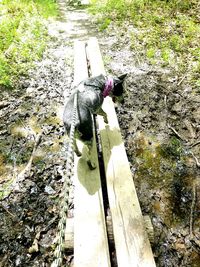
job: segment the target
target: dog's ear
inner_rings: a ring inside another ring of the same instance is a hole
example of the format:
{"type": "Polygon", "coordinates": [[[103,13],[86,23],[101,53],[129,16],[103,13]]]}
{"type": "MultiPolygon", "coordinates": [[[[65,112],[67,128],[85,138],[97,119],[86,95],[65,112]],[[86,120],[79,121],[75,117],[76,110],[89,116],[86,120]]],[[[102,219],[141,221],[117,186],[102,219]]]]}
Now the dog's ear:
{"type": "Polygon", "coordinates": [[[122,103],[124,99],[123,98],[123,94],[125,90],[123,83],[125,78],[126,78],[127,74],[124,74],[120,76],[115,79],[114,80],[114,87],[112,93],[112,98],[114,102],[116,102],[114,101],[120,102],[122,103]]]}
{"type": "Polygon", "coordinates": [[[128,73],[124,74],[118,77],[118,79],[122,82],[123,82],[127,75],[127,74],[128,73]]]}

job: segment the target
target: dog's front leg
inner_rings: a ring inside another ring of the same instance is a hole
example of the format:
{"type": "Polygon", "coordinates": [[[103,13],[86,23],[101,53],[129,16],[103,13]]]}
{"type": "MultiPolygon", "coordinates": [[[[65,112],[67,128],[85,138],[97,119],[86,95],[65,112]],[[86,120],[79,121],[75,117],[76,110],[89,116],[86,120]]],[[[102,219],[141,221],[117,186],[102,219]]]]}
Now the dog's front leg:
{"type": "Polygon", "coordinates": [[[103,110],[102,108],[99,108],[97,112],[97,114],[103,116],[104,120],[104,121],[107,125],[108,122],[107,115],[103,110]]]}

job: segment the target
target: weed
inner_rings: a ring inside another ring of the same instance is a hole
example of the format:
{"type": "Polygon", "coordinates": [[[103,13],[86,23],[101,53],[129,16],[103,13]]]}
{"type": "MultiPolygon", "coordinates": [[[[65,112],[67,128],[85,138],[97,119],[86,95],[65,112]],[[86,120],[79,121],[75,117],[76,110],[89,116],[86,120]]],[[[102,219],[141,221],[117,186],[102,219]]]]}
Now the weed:
{"type": "Polygon", "coordinates": [[[171,57],[171,50],[168,48],[164,48],[161,53],[161,55],[162,59],[166,62],[170,62],[169,61],[171,57]]]}
{"type": "Polygon", "coordinates": [[[151,49],[148,49],[146,53],[148,58],[150,59],[155,57],[156,52],[154,48],[149,48],[151,49]]]}
{"type": "Polygon", "coordinates": [[[99,30],[102,31],[106,29],[106,27],[107,29],[110,24],[111,20],[112,19],[107,18],[103,21],[102,22],[99,27],[99,30]]]}

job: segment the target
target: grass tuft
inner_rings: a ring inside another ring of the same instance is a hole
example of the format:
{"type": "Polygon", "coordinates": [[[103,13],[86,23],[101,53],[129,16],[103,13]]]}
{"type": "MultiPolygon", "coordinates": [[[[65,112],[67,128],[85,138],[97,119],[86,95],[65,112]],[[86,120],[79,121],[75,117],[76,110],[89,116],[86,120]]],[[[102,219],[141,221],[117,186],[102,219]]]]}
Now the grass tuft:
{"type": "Polygon", "coordinates": [[[26,0],[4,0],[0,2],[0,85],[7,88],[15,85],[21,75],[26,75],[27,71],[32,65],[34,61],[40,59],[45,48],[46,43],[48,39],[47,36],[46,19],[52,16],[56,16],[58,11],[56,2],[52,0],[36,0],[32,1],[26,0]]]}
{"type": "Polygon", "coordinates": [[[117,25],[119,21],[123,26],[123,21],[128,21],[134,25],[137,30],[131,33],[131,39],[130,48],[140,52],[142,58],[145,52],[145,59],[152,64],[160,64],[164,66],[169,66],[180,71],[179,75],[187,75],[188,80],[195,86],[199,86],[200,74],[199,68],[200,64],[200,49],[199,45],[200,35],[199,12],[199,0],[184,0],[182,1],[176,0],[109,0],[99,1],[101,0],[92,0],[91,12],[99,15],[100,31],[108,28],[112,20],[117,25]]]}

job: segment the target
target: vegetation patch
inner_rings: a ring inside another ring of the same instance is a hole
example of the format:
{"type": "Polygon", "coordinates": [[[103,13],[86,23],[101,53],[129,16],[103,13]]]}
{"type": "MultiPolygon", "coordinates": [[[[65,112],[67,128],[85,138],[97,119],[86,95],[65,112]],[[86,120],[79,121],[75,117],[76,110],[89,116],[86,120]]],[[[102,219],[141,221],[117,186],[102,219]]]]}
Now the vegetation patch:
{"type": "Polygon", "coordinates": [[[132,1],[128,0],[108,0],[102,1],[96,0],[92,0],[91,12],[101,14],[99,20],[98,18],[100,30],[106,29],[109,25],[111,21],[119,22],[123,25],[123,21],[128,21],[134,25],[137,30],[131,33],[130,42],[130,48],[137,52],[137,53],[142,59],[145,55],[145,60],[148,60],[152,64],[159,64],[172,67],[180,76],[184,77],[194,85],[194,87],[199,87],[200,83],[200,51],[199,42],[200,36],[199,11],[199,1],[195,0],[191,1],[187,0],[180,1],[176,0],[167,1],[155,0],[136,0],[132,1]]]}
{"type": "Polygon", "coordinates": [[[57,6],[54,0],[36,0],[32,1],[26,0],[4,0],[0,2],[0,86],[9,88],[15,85],[21,75],[26,75],[28,69],[32,66],[34,61],[40,59],[45,48],[47,40],[48,40],[46,22],[46,18],[57,15],[57,6]]]}

